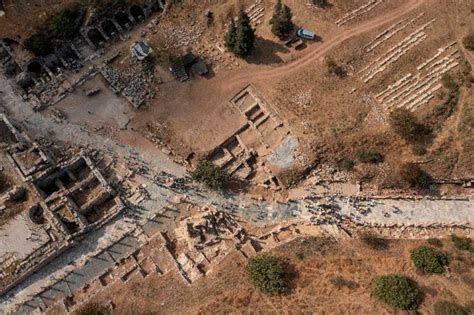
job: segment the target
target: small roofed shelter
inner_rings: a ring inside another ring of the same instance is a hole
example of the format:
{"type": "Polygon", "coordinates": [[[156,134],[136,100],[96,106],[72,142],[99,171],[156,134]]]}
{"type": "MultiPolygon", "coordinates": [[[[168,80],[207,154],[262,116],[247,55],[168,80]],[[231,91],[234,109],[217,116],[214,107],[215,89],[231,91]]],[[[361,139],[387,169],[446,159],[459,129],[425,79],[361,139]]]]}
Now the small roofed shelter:
{"type": "Polygon", "coordinates": [[[193,65],[192,64],[191,69],[193,72],[202,76],[208,74],[209,71],[206,65],[203,61],[202,59],[198,58],[197,59],[193,65]]]}
{"type": "Polygon", "coordinates": [[[196,74],[201,75],[205,75],[209,72],[207,67],[205,63],[204,63],[202,59],[196,56],[191,52],[188,52],[187,54],[183,56],[183,63],[186,68],[190,67],[191,71],[196,74]]]}
{"type": "Polygon", "coordinates": [[[182,57],[183,63],[184,66],[187,67],[191,66],[195,62],[197,58],[192,52],[188,52],[187,54],[182,57]]]}
{"type": "Polygon", "coordinates": [[[138,59],[140,61],[141,61],[145,59],[153,53],[153,51],[151,47],[144,42],[142,41],[138,41],[133,44],[131,48],[132,55],[138,59]]]}

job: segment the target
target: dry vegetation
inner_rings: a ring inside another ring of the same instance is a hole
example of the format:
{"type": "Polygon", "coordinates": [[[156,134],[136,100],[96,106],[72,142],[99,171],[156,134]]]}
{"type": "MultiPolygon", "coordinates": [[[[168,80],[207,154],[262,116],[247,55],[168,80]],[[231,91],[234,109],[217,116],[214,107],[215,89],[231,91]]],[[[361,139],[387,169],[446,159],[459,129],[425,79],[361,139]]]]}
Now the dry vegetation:
{"type": "Polygon", "coordinates": [[[286,312],[297,313],[339,313],[386,314],[393,313],[393,309],[386,305],[375,300],[371,293],[373,281],[377,276],[396,273],[406,276],[414,280],[423,297],[419,309],[421,313],[432,314],[436,301],[447,301],[458,304],[472,311],[473,301],[470,293],[474,288],[472,273],[474,266],[473,256],[466,251],[456,249],[449,238],[442,240],[442,250],[451,256],[450,275],[425,275],[418,273],[410,258],[410,253],[414,248],[427,245],[427,241],[387,241],[388,245],[382,249],[373,249],[362,240],[336,241],[315,237],[306,239],[298,239],[273,250],[272,254],[283,259],[291,270],[294,276],[290,284],[290,292],[282,295],[268,296],[256,289],[246,280],[245,271],[246,261],[234,252],[215,268],[211,275],[202,279],[190,286],[176,280],[175,271],[160,277],[154,274],[146,279],[135,279],[124,285],[115,285],[93,299],[97,303],[110,300],[116,305],[115,314],[133,314],[137,312],[155,314],[200,314],[243,313],[247,312],[262,313],[286,312]]]}

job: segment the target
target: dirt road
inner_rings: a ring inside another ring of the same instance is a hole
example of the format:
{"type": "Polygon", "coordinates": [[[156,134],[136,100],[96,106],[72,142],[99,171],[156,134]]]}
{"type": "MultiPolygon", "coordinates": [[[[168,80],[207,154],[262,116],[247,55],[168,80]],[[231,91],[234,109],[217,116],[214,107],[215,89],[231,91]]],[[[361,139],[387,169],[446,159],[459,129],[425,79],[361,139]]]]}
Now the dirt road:
{"type": "Polygon", "coordinates": [[[395,10],[363,23],[353,26],[341,28],[340,32],[335,36],[314,49],[302,57],[296,60],[275,68],[264,68],[257,71],[263,66],[257,65],[240,73],[236,74],[232,72],[232,77],[225,80],[220,80],[224,88],[229,90],[233,90],[238,86],[262,80],[268,80],[287,75],[291,72],[299,70],[316,61],[320,61],[328,52],[345,41],[351,38],[373,30],[381,26],[399,19],[403,16],[423,5],[428,0],[410,0],[395,10]]]}

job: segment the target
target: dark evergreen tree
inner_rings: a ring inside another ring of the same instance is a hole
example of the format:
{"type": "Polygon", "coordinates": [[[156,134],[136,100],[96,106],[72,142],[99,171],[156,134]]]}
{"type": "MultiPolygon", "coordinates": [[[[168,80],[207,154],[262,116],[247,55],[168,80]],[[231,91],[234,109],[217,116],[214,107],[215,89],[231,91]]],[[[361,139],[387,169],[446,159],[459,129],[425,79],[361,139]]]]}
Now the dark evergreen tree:
{"type": "Polygon", "coordinates": [[[271,30],[274,35],[281,38],[289,34],[293,30],[294,26],[292,22],[292,15],[291,10],[287,5],[282,5],[280,0],[278,0],[275,6],[273,15],[270,21],[271,26],[272,24],[271,30]]]}
{"type": "Polygon", "coordinates": [[[237,30],[233,18],[229,27],[229,28],[225,36],[225,46],[231,51],[233,51],[236,43],[236,32],[237,30]]]}
{"type": "Polygon", "coordinates": [[[270,21],[270,24],[274,24],[278,19],[279,21],[280,14],[282,10],[282,5],[281,0],[277,0],[277,3],[275,5],[273,15],[270,21]]]}
{"type": "Polygon", "coordinates": [[[253,47],[255,39],[254,29],[252,27],[250,23],[250,19],[246,13],[241,8],[236,24],[233,19],[225,36],[225,45],[229,51],[233,53],[237,56],[243,58],[247,57],[250,53],[253,47]]]}
{"type": "Polygon", "coordinates": [[[281,17],[281,32],[286,35],[293,30],[294,26],[292,20],[292,14],[291,10],[288,6],[284,5],[282,10],[281,17]]]}
{"type": "Polygon", "coordinates": [[[254,44],[255,38],[254,30],[250,24],[250,19],[246,13],[241,8],[239,15],[236,28],[236,40],[235,45],[233,50],[234,54],[239,57],[244,58],[250,55],[252,49],[254,44]]]}

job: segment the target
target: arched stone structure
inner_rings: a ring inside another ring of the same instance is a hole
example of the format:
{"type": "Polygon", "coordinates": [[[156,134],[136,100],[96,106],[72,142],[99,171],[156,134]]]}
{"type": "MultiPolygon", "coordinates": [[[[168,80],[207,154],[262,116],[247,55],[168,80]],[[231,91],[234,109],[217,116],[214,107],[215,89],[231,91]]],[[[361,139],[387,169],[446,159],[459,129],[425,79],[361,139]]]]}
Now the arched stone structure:
{"type": "Polygon", "coordinates": [[[114,16],[116,22],[124,29],[125,29],[129,28],[132,24],[133,23],[130,18],[126,13],[122,12],[117,12],[114,16]]]}
{"type": "Polygon", "coordinates": [[[145,19],[145,14],[143,10],[140,6],[136,5],[132,5],[129,10],[130,14],[136,21],[140,21],[145,19]]]}
{"type": "Polygon", "coordinates": [[[39,77],[44,71],[44,69],[42,63],[38,60],[34,59],[29,62],[26,67],[26,70],[35,77],[39,77]]]}
{"type": "Polygon", "coordinates": [[[104,35],[99,29],[95,28],[91,28],[87,31],[86,35],[87,37],[93,45],[97,47],[98,46],[102,43],[104,43],[108,40],[107,39],[104,35]]]}
{"type": "Polygon", "coordinates": [[[119,34],[119,30],[113,21],[109,19],[105,19],[100,25],[100,26],[102,30],[108,37],[112,37],[117,35],[119,34]]]}

